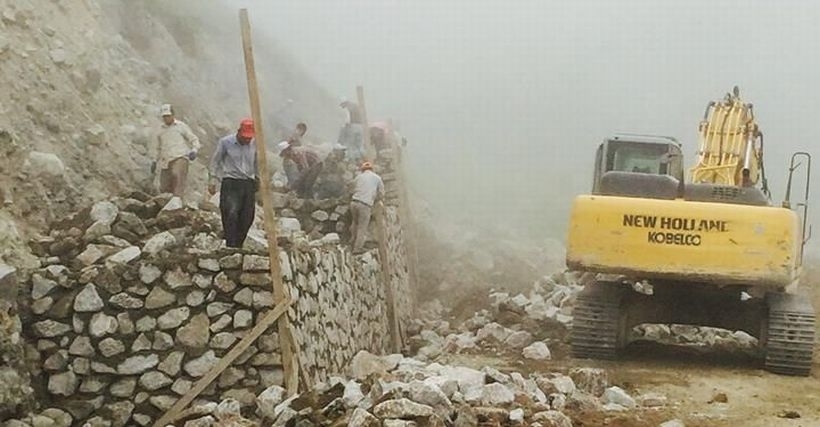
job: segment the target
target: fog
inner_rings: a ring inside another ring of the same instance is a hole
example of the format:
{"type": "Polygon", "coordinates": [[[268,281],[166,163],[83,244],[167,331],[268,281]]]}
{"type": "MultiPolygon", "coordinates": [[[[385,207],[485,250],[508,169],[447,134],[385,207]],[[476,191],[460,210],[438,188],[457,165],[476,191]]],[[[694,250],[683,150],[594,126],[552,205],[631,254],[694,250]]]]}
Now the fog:
{"type": "MultiPolygon", "coordinates": [[[[776,203],[783,197],[788,156],[797,149],[816,150],[814,125],[820,89],[814,84],[818,61],[820,4],[812,2],[714,1],[663,2],[639,1],[448,0],[444,1],[308,0],[283,2],[231,1],[235,7],[249,7],[256,37],[270,37],[293,53],[313,78],[333,94],[354,98],[357,83],[365,86],[370,119],[394,118],[409,141],[409,168],[414,189],[437,212],[470,225],[491,224],[511,227],[535,239],[563,237],[572,196],[589,190],[595,148],[602,139],[618,131],[675,136],[684,145],[687,167],[692,164],[697,141],[697,128],[707,101],[720,98],[736,84],[745,100],[754,103],[759,124],[766,137],[766,166],[776,203]]],[[[320,135],[322,139],[335,140],[335,134],[320,135]]]]}

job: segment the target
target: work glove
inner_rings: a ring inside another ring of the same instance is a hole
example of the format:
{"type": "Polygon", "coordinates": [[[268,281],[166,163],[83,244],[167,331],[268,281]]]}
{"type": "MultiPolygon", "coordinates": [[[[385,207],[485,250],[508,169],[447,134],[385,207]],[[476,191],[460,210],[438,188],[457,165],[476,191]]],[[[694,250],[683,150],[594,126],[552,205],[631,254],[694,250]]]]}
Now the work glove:
{"type": "Polygon", "coordinates": [[[157,167],[156,161],[152,161],[154,162],[151,162],[150,170],[151,174],[155,174],[156,172],[156,165],[157,167]]]}
{"type": "Polygon", "coordinates": [[[197,156],[197,152],[195,151],[190,151],[187,156],[190,161],[194,161],[195,160],[197,156]]]}

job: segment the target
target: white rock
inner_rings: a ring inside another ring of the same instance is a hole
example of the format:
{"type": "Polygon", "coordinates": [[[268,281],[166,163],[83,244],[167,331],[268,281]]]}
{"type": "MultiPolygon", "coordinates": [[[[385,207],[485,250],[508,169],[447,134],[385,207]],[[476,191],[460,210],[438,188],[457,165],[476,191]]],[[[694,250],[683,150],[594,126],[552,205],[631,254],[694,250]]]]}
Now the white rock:
{"type": "Polygon", "coordinates": [[[424,417],[428,417],[434,414],[433,408],[429,406],[416,403],[406,398],[401,399],[387,400],[374,407],[373,414],[380,418],[399,418],[397,419],[424,417]]]}
{"type": "Polygon", "coordinates": [[[389,359],[374,355],[366,351],[362,350],[355,355],[350,363],[350,372],[353,379],[362,380],[373,374],[384,374],[396,368],[399,362],[394,359],[389,359]]]}
{"type": "Polygon", "coordinates": [[[102,251],[101,251],[97,245],[90,244],[86,247],[84,251],[77,256],[76,259],[85,266],[89,266],[92,265],[102,258],[106,254],[102,251]]]}
{"type": "Polygon", "coordinates": [[[201,269],[212,272],[220,272],[221,268],[218,260],[216,259],[202,258],[198,260],[198,267],[201,269]]]}
{"type": "Polygon", "coordinates": [[[48,389],[51,394],[65,396],[69,396],[73,395],[79,385],[79,381],[76,375],[71,370],[63,373],[53,375],[49,377],[48,389]]]}
{"type": "Polygon", "coordinates": [[[551,354],[549,349],[545,343],[539,341],[532,344],[523,349],[523,353],[522,353],[525,358],[535,360],[547,360],[551,359],[551,354]]]}
{"type": "Polygon", "coordinates": [[[115,317],[106,315],[106,314],[99,312],[92,316],[89,326],[89,332],[91,336],[98,338],[102,337],[106,335],[116,333],[118,327],[118,323],[115,317]]]}
{"type": "Polygon", "coordinates": [[[616,386],[614,386],[605,390],[605,391],[602,397],[602,401],[605,405],[610,403],[622,406],[626,408],[631,409],[635,408],[637,404],[633,398],[627,393],[622,389],[616,386]]]}
{"type": "Polygon", "coordinates": [[[503,385],[498,383],[493,383],[482,386],[481,397],[480,401],[483,406],[505,406],[513,403],[515,396],[513,392],[510,389],[503,385]]]}
{"type": "Polygon", "coordinates": [[[346,383],[342,398],[348,408],[353,408],[358,406],[365,398],[365,396],[362,391],[361,386],[358,382],[352,380],[346,383]]]}
{"type": "Polygon", "coordinates": [[[286,394],[286,389],[275,385],[268,388],[258,395],[256,399],[257,409],[259,413],[264,417],[272,420],[276,419],[276,414],[274,414],[274,409],[283,401],[286,394]]]}
{"type": "Polygon", "coordinates": [[[150,264],[145,264],[140,266],[139,271],[140,279],[143,283],[148,284],[152,283],[162,275],[161,270],[155,266],[150,264]]]}
{"type": "Polygon", "coordinates": [[[187,287],[191,287],[193,285],[192,280],[190,275],[186,273],[179,267],[174,270],[169,270],[164,274],[163,279],[170,289],[175,290],[187,287]]]}
{"type": "Polygon", "coordinates": [[[378,425],[379,421],[377,418],[365,410],[360,408],[356,408],[350,417],[347,426],[350,427],[370,427],[378,425]]]}
{"type": "Polygon", "coordinates": [[[112,338],[106,338],[100,342],[98,346],[102,355],[105,357],[111,357],[124,352],[125,351],[125,347],[122,341],[112,338]]]}
{"type": "Polygon", "coordinates": [[[109,201],[101,201],[94,204],[90,212],[90,217],[93,221],[111,225],[116,220],[119,210],[115,204],[109,201]]]}
{"type": "Polygon", "coordinates": [[[523,423],[524,419],[524,410],[520,408],[519,408],[509,412],[509,420],[514,423],[523,423]]]}
{"type": "Polygon", "coordinates": [[[183,209],[184,205],[180,197],[175,196],[170,199],[162,209],[161,212],[170,212],[178,210],[183,209]]]}
{"type": "Polygon", "coordinates": [[[234,320],[233,324],[234,328],[246,328],[252,325],[253,319],[253,313],[248,310],[238,310],[234,315],[234,320]]]}
{"type": "Polygon", "coordinates": [[[125,265],[136,259],[140,257],[141,251],[138,247],[132,246],[122,250],[111,256],[106,260],[106,265],[110,267],[118,265],[125,265]]]}
{"type": "Polygon", "coordinates": [[[413,381],[408,385],[407,389],[410,399],[416,402],[436,408],[442,407],[448,409],[448,410],[452,408],[452,404],[446,394],[436,385],[420,381],[413,381]]]}
{"type": "Polygon", "coordinates": [[[191,376],[197,378],[204,375],[219,362],[220,358],[216,357],[214,351],[210,350],[200,357],[190,361],[184,365],[184,370],[191,376]]]}
{"type": "Polygon", "coordinates": [[[172,384],[174,382],[169,377],[162,373],[157,371],[151,371],[143,374],[139,379],[139,384],[144,388],[150,391],[154,391],[172,384]]]}
{"type": "Polygon", "coordinates": [[[32,299],[40,299],[46,296],[58,285],[55,281],[44,278],[38,274],[32,274],[32,299]]]}
{"type": "Polygon", "coordinates": [[[151,255],[155,255],[162,251],[176,245],[176,239],[174,235],[167,231],[165,231],[155,235],[148,240],[143,247],[142,252],[151,255]]]}
{"type": "Polygon", "coordinates": [[[512,331],[505,327],[497,323],[493,322],[488,324],[483,327],[476,333],[476,337],[478,341],[483,341],[491,338],[498,342],[504,342],[510,335],[512,331]]]}
{"type": "Polygon", "coordinates": [[[30,151],[27,159],[24,163],[23,167],[28,173],[38,177],[44,176],[57,177],[61,177],[65,171],[65,167],[61,159],[54,154],[34,151],[30,151]]]}
{"type": "Polygon", "coordinates": [[[283,217],[278,219],[278,233],[280,236],[289,238],[293,236],[293,234],[297,233],[301,231],[301,225],[299,221],[294,218],[289,218],[283,217]]]}
{"type": "Polygon", "coordinates": [[[527,346],[531,343],[533,339],[532,335],[528,332],[524,331],[517,331],[510,334],[506,339],[504,343],[512,348],[519,349],[523,348],[527,346]]]}
{"type": "Polygon", "coordinates": [[[572,427],[572,422],[570,418],[562,413],[554,410],[535,413],[530,420],[540,423],[545,426],[554,427],[572,427]]]}
{"type": "Polygon", "coordinates": [[[429,365],[428,369],[439,374],[447,379],[456,381],[462,393],[467,389],[473,387],[482,387],[485,383],[485,375],[483,372],[473,369],[461,366],[439,366],[429,365]]]}
{"type": "Polygon", "coordinates": [[[132,375],[141,374],[157,366],[159,362],[159,357],[155,354],[145,356],[139,355],[131,356],[118,365],[117,372],[121,375],[132,375]]]}
{"type": "Polygon", "coordinates": [[[174,309],[168,310],[157,319],[157,324],[160,330],[164,330],[176,328],[180,326],[183,322],[189,318],[190,314],[190,307],[180,307],[174,309]]]}
{"type": "Polygon", "coordinates": [[[678,419],[675,419],[667,421],[659,425],[659,427],[686,427],[683,421],[682,421],[678,419]]]}
{"type": "Polygon", "coordinates": [[[90,283],[85,286],[81,292],[79,292],[75,298],[73,307],[76,312],[96,312],[100,310],[104,307],[104,302],[97,292],[95,285],[90,283]]]}

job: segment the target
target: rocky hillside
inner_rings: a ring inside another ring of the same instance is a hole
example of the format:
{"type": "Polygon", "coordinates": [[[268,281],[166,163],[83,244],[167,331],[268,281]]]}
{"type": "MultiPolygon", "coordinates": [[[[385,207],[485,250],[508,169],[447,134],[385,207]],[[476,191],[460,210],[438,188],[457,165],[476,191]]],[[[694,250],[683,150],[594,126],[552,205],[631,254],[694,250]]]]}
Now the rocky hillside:
{"type": "MultiPolygon", "coordinates": [[[[50,221],[56,220],[80,206],[126,190],[149,190],[152,184],[147,154],[159,121],[158,106],[165,101],[176,105],[178,116],[189,123],[203,142],[204,151],[191,170],[190,197],[196,200],[204,187],[206,156],[210,153],[216,138],[230,131],[238,119],[249,114],[236,9],[227,2],[209,2],[206,9],[196,0],[123,2],[55,0],[0,0],[0,167],[0,259],[25,268],[32,263],[23,241],[50,221]]],[[[268,132],[272,140],[300,119],[309,122],[313,136],[332,136],[341,117],[332,97],[316,85],[282,50],[256,32],[255,50],[268,132]]]]}

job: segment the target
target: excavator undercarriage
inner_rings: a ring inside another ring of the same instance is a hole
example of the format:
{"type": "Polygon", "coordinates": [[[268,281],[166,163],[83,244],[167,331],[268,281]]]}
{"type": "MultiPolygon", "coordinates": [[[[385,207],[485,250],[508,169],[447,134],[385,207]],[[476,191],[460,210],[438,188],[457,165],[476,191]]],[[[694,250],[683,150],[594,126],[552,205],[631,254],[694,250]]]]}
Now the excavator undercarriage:
{"type": "Polygon", "coordinates": [[[653,294],[649,295],[635,291],[629,284],[620,282],[597,282],[586,286],[576,301],[571,336],[573,357],[580,358],[614,359],[629,343],[630,332],[634,326],[642,324],[673,324],[707,326],[736,331],[743,331],[759,339],[760,351],[765,357],[765,367],[772,372],[790,375],[808,375],[811,369],[815,331],[815,312],[805,299],[793,294],[774,292],[767,293],[764,298],[742,298],[743,292],[737,288],[721,289],[706,285],[653,283],[653,294]]]}

